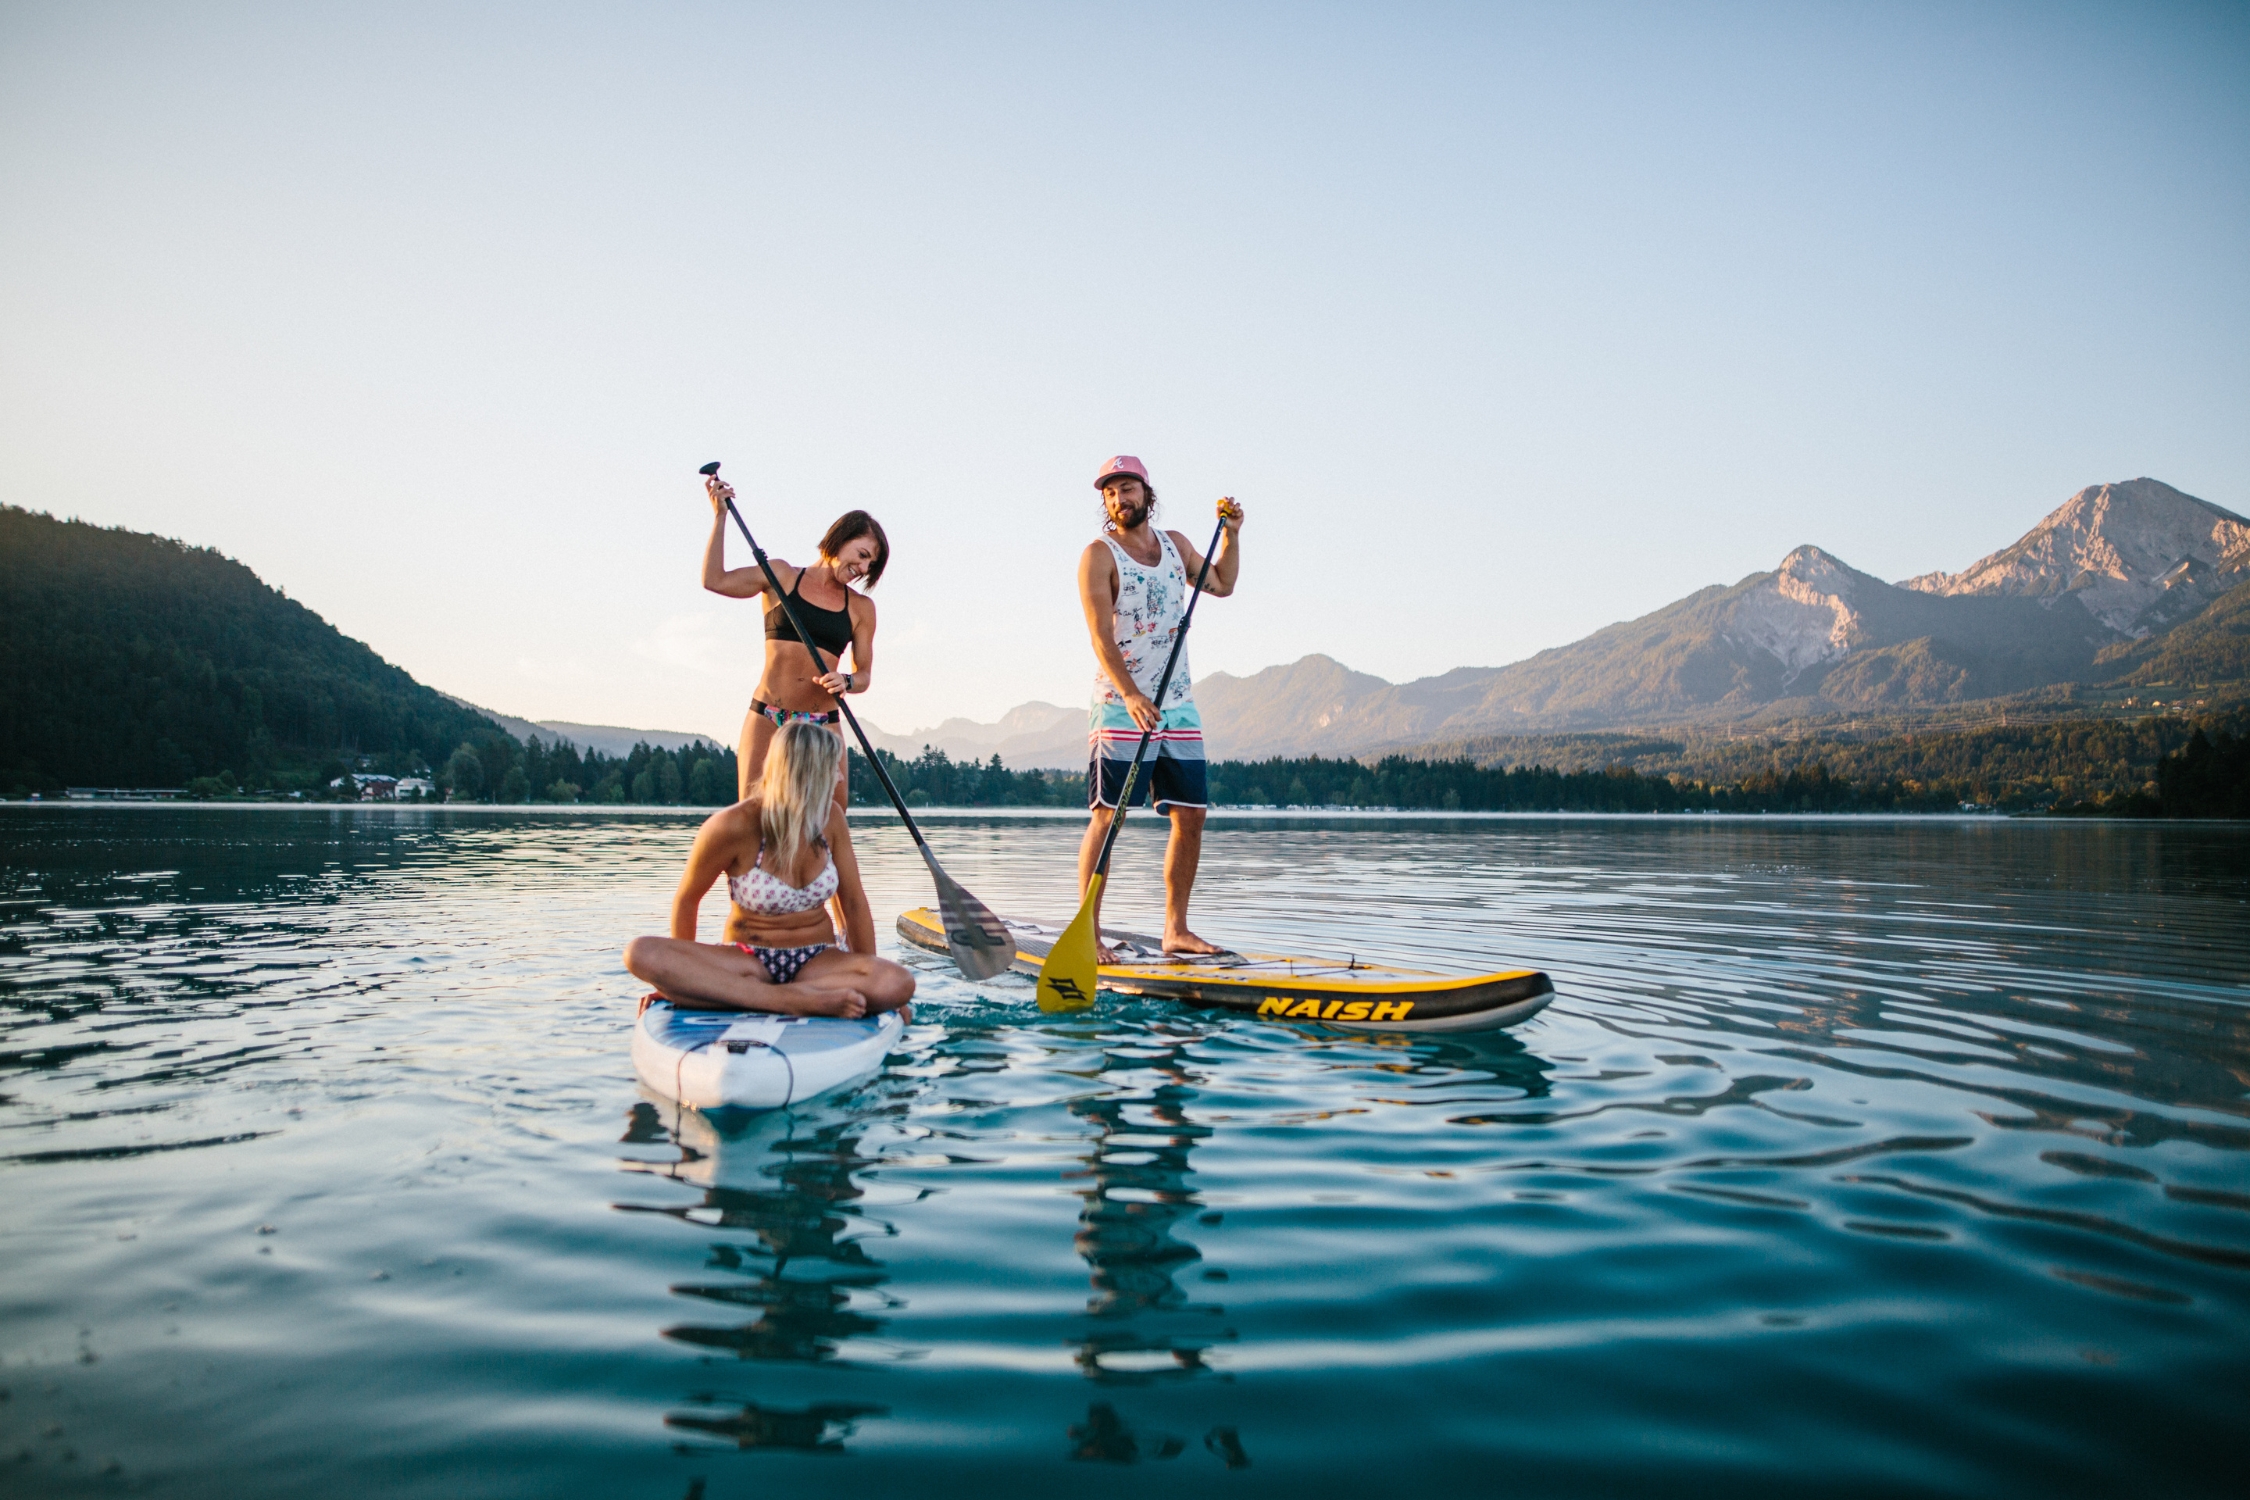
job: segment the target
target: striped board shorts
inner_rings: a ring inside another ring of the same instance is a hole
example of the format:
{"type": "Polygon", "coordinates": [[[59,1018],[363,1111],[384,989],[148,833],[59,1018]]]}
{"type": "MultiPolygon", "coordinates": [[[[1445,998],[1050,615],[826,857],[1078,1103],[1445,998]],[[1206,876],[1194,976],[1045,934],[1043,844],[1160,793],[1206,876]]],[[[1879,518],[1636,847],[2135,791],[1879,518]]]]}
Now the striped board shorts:
{"type": "MultiPolygon", "coordinates": [[[[1197,808],[1208,807],[1206,763],[1201,718],[1191,700],[1164,711],[1160,727],[1148,744],[1128,806],[1153,805],[1160,812],[1174,806],[1197,808]]],[[[1142,733],[1123,703],[1096,703],[1091,715],[1088,808],[1116,807],[1142,733]]]]}

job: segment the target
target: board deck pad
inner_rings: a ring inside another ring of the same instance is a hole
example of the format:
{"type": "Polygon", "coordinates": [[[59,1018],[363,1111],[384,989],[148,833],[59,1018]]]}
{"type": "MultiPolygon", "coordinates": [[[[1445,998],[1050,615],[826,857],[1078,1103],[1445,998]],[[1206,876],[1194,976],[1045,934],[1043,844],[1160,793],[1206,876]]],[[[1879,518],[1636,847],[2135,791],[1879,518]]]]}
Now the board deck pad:
{"type": "Polygon", "coordinates": [[[741,1011],[682,1008],[653,995],[644,1000],[634,1028],[632,1048],[635,1070],[643,1084],[658,1094],[695,1109],[766,1109],[786,1107],[877,1073],[904,1025],[896,1011],[865,1018],[806,1017],[741,1011]]]}
{"type": "MultiPolygon", "coordinates": [[[[1354,956],[1328,957],[1232,951],[1210,956],[1165,955],[1157,937],[1105,928],[1102,939],[1125,961],[1098,968],[1099,987],[1119,994],[1162,999],[1283,1020],[1310,1021],[1357,1030],[1458,1031],[1497,1029],[1528,1019],[1551,1000],[1554,987],[1546,974],[1522,968],[1474,976],[1454,976],[1361,962],[1354,956]]],[[[1062,930],[1061,925],[1003,918],[1017,949],[1011,969],[1034,977],[1062,930]]],[[[928,907],[902,912],[896,927],[903,941],[926,951],[947,952],[940,915],[928,907]]]]}
{"type": "Polygon", "coordinates": [[[651,1008],[657,1012],[648,1018],[648,1030],[660,1040],[671,1046],[691,1049],[723,1041],[730,1034],[798,1057],[860,1044],[878,1035],[881,1028],[875,1019],[814,1018],[761,1013],[749,1014],[734,1010],[703,1010],[680,1008],[668,1005],[651,1008]]]}

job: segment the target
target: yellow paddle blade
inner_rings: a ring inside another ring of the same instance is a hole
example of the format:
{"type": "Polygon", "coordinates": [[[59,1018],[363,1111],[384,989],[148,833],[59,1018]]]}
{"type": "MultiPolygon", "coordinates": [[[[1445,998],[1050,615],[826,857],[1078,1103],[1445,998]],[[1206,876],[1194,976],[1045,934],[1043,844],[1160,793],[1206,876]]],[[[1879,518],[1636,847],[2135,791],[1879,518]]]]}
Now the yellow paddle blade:
{"type": "Polygon", "coordinates": [[[1078,912],[1054,942],[1037,978],[1037,1000],[1042,1011],[1053,1013],[1081,1010],[1093,1006],[1098,975],[1098,936],[1094,915],[1104,877],[1096,874],[1078,912]]]}

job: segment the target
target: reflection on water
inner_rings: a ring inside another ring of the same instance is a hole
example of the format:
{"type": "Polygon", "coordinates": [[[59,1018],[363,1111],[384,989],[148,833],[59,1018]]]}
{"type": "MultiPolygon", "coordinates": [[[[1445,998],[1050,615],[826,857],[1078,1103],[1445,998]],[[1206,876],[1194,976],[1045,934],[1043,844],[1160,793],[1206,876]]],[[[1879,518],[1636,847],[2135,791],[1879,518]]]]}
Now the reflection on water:
{"type": "MultiPolygon", "coordinates": [[[[1189,1447],[1187,1441],[1174,1433],[1132,1429],[1108,1401],[1091,1402],[1084,1420],[1068,1428],[1069,1457],[1073,1460],[1125,1465],[1147,1460],[1175,1460],[1189,1447]]],[[[1212,1427],[1203,1437],[1201,1447],[1228,1469],[1247,1469],[1252,1463],[1234,1426],[1222,1424],[1212,1427]]]]}
{"type": "MultiPolygon", "coordinates": [[[[1555,975],[1558,1003],[1514,1034],[1467,1038],[1336,1035],[1113,999],[1079,1017],[1043,1017],[1021,979],[975,987],[928,963],[912,1026],[879,1078],[725,1132],[636,1091],[618,936],[660,926],[694,818],[312,810],[0,809],[0,1463],[22,1493],[736,1496],[943,1487],[1007,1494],[1160,1475],[1168,1489],[1238,1497],[1427,1488],[1555,1494],[1818,1490],[1972,1496],[2233,1495],[2246,1461],[2238,1392],[2250,1385],[2250,840],[2237,828],[1759,820],[1214,823],[1197,894],[1241,945],[1364,954],[1438,969],[1522,961],[1555,975]]],[[[948,869],[1000,909],[1048,916],[1075,879],[1074,826],[987,820],[934,827],[948,869]]],[[[896,824],[872,820],[858,846],[880,912],[927,901],[927,872],[896,824]]],[[[1153,922],[1162,828],[1126,832],[1115,865],[1118,922],[1153,922]]]]}
{"type": "Polygon", "coordinates": [[[1201,1258],[1198,1249],[1173,1237],[1174,1227],[1200,1207],[1188,1181],[1193,1144],[1211,1131],[1187,1118],[1195,1083],[1186,1065],[1187,1042],[1104,1051],[1094,1091],[1070,1101],[1070,1114],[1094,1128],[1084,1171],[1070,1175],[1087,1179],[1074,1247],[1091,1269],[1092,1293],[1085,1306],[1089,1328],[1073,1340],[1079,1370],[1096,1381],[1135,1383],[1204,1373],[1203,1353],[1216,1338],[1233,1338],[1232,1330],[1210,1331],[1226,1310],[1219,1304],[1191,1301],[1175,1277],[1201,1258]]]}
{"type": "Polygon", "coordinates": [[[831,1454],[844,1453],[844,1440],[854,1434],[860,1418],[883,1415],[887,1407],[855,1403],[818,1403],[799,1411],[763,1408],[752,1402],[735,1407],[714,1396],[698,1396],[691,1399],[714,1408],[711,1412],[679,1412],[666,1415],[666,1426],[711,1438],[739,1449],[786,1449],[831,1454]]]}
{"type": "Polygon", "coordinates": [[[1089,1407],[1084,1421],[1069,1428],[1070,1456],[1073,1460],[1128,1464],[1147,1458],[1163,1460],[1177,1458],[1186,1448],[1185,1439],[1165,1433],[1138,1433],[1126,1425],[1110,1402],[1093,1402],[1089,1407]]]}
{"type": "MultiPolygon", "coordinates": [[[[699,1203],[617,1204],[620,1211],[659,1214],[742,1238],[712,1241],[707,1268],[724,1278],[670,1286],[672,1294],[756,1314],[750,1322],[676,1324],[662,1329],[665,1338],[749,1360],[816,1363],[836,1358],[846,1344],[878,1335],[884,1327],[878,1290],[889,1277],[866,1242],[896,1231],[860,1210],[863,1193],[852,1172],[875,1164],[857,1151],[866,1126],[853,1120],[814,1122],[784,1111],[728,1135],[696,1111],[646,1101],[636,1108],[625,1141],[648,1141],[668,1115],[677,1161],[635,1160],[627,1168],[701,1188],[699,1203]]],[[[804,1417],[764,1411],[783,1431],[802,1432],[804,1417]]]]}

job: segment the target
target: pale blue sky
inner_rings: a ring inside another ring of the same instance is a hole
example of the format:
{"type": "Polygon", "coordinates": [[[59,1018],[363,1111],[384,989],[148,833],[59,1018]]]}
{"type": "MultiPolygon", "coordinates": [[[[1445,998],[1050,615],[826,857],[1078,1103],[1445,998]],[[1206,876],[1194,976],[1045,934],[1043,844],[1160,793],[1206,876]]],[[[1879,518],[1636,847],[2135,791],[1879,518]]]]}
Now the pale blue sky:
{"type": "Polygon", "coordinates": [[[426,681],[509,713],[733,733],[757,672],[755,613],[695,587],[707,513],[693,468],[723,458],[768,549],[798,559],[837,511],[866,504],[894,538],[871,720],[895,731],[1038,699],[1082,702],[1092,666],[1072,591],[1073,557],[1094,528],[1093,471],[1117,450],[1148,460],[1174,524],[1203,541],[1219,493],[1249,508],[1242,588],[1198,615],[1196,665],[1245,673],[1316,650],[1393,680],[1515,659],[1775,562],[1808,540],[1883,578],[1962,564],[2009,541],[2082,485],[2146,474],[2250,512],[2250,6],[1278,6],[158,6],[3,3],[0,20],[0,499],[218,546],[426,681]]]}

